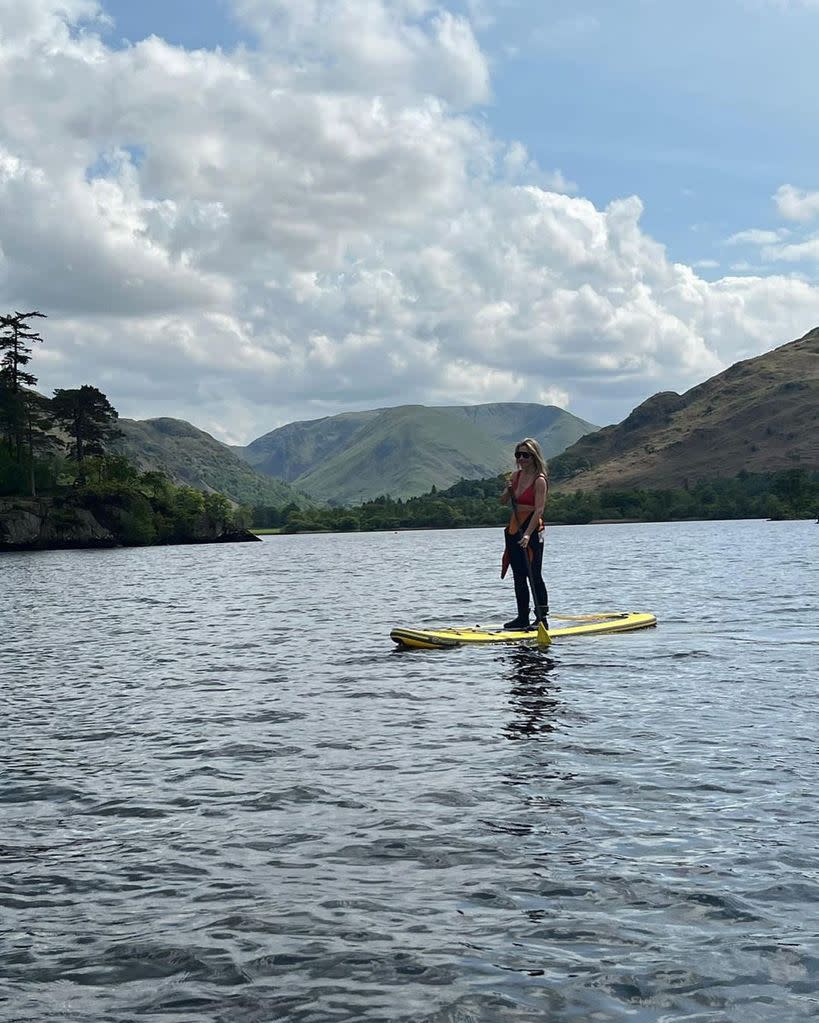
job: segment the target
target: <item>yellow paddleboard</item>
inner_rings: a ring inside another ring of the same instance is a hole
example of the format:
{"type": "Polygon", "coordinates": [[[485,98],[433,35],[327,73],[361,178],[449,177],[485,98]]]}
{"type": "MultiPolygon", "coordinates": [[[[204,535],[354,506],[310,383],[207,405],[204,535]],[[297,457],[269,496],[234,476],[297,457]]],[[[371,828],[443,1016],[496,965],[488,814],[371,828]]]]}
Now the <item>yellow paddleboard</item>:
{"type": "MultiPolygon", "coordinates": [[[[525,631],[507,631],[500,627],[443,628],[437,629],[394,628],[390,634],[391,638],[402,647],[429,649],[449,648],[466,644],[487,644],[537,642],[537,625],[525,631]]],[[[653,614],[629,612],[603,612],[595,614],[575,615],[549,615],[549,636],[552,640],[567,637],[595,635],[637,630],[655,626],[658,621],[653,614]]]]}

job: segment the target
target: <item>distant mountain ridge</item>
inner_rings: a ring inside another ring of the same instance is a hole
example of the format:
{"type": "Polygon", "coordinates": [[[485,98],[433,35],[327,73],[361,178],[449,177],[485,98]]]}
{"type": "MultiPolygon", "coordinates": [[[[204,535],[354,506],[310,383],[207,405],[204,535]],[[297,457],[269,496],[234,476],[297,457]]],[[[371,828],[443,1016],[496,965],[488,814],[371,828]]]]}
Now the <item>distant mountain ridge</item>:
{"type": "Polygon", "coordinates": [[[386,494],[404,498],[428,492],[434,486],[441,490],[463,479],[493,476],[512,466],[512,445],[523,436],[533,436],[540,442],[548,459],[564,450],[569,444],[598,427],[557,407],[528,403],[491,403],[474,406],[433,406],[411,405],[349,413],[285,425],[253,441],[247,447],[234,449],[257,471],[292,483],[321,503],[354,504],[386,494]]]}
{"type": "Polygon", "coordinates": [[[819,471],[819,326],[801,338],[755,358],[739,362],[681,395],[667,390],[651,396],[619,424],[601,429],[556,407],[525,403],[491,403],[474,406],[403,406],[355,412],[289,424],[265,434],[243,448],[231,448],[185,422],[173,419],[119,420],[125,436],[117,446],[141,468],[163,470],[176,482],[223,493],[244,504],[355,504],[383,495],[404,498],[447,488],[461,480],[491,479],[511,466],[511,446],[523,436],[535,436],[545,449],[556,490],[593,490],[606,487],[663,489],[683,487],[702,479],[798,467],[819,471]]]}
{"type": "Polygon", "coordinates": [[[791,468],[819,469],[819,326],[802,337],[755,358],[741,361],[681,395],[670,391],[655,394],[633,410],[624,421],[581,438],[551,463],[552,475],[558,489],[594,490],[603,487],[677,488],[702,479],[736,475],[741,471],[768,472],[791,468]]]}
{"type": "Polygon", "coordinates": [[[258,473],[231,449],[203,431],[182,420],[163,417],[145,420],[118,419],[117,425],[124,435],[112,444],[112,449],[126,455],[141,471],[152,470],[164,472],[173,482],[200,490],[220,492],[239,504],[261,504],[281,507],[293,502],[303,508],[313,502],[285,482],[258,473]]]}

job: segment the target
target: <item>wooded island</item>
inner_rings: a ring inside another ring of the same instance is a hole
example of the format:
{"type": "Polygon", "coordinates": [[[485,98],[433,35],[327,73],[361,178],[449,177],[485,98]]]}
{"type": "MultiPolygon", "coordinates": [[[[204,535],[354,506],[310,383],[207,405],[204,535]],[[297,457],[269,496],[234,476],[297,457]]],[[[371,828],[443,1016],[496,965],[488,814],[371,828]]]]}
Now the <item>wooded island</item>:
{"type": "Polygon", "coordinates": [[[141,472],[126,458],[109,450],[117,435],[117,412],[99,388],[86,384],[74,389],[56,389],[51,399],[34,390],[37,379],[29,370],[34,346],[43,340],[33,321],[46,318],[40,311],[0,314],[0,550],[194,543],[256,538],[245,529],[244,514],[220,493],[206,493],[175,484],[160,471],[141,472]]]}

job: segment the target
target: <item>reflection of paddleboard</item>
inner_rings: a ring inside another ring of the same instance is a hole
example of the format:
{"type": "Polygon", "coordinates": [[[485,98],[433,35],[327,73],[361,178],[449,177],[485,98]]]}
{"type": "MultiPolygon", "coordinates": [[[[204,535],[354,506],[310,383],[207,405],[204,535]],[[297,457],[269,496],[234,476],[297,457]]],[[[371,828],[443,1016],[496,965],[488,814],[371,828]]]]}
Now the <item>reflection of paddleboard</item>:
{"type": "MultiPolygon", "coordinates": [[[[399,646],[428,649],[448,648],[467,644],[487,644],[533,642],[537,641],[537,626],[533,625],[529,630],[507,631],[502,628],[487,627],[426,629],[394,628],[389,635],[399,646]]],[[[597,614],[575,615],[549,615],[549,635],[551,639],[638,630],[656,625],[656,617],[648,613],[620,612],[602,612],[597,614]]]]}

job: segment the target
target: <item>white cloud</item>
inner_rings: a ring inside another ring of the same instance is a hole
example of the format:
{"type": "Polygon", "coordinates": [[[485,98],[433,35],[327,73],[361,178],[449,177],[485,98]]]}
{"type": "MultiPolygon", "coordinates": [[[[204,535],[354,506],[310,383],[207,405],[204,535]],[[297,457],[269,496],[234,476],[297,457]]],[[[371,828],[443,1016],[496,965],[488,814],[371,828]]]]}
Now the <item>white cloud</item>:
{"type": "Polygon", "coordinates": [[[788,234],[787,230],[779,230],[750,229],[738,232],[732,235],[726,240],[725,244],[730,245],[770,245],[778,243],[784,237],[788,234]]]}
{"type": "Polygon", "coordinates": [[[412,96],[431,93],[460,108],[484,101],[489,98],[489,69],[468,20],[425,0],[233,0],[238,16],[263,39],[266,53],[297,66],[304,81],[317,88],[361,92],[365,94],[412,96]]]}
{"type": "Polygon", "coordinates": [[[813,262],[819,265],[819,237],[815,237],[796,243],[767,247],[763,253],[766,258],[786,262],[813,262]]]}
{"type": "MultiPolygon", "coordinates": [[[[774,197],[779,213],[785,218],[798,225],[792,228],[766,229],[750,229],[738,232],[726,239],[725,244],[733,246],[746,245],[759,247],[759,258],[769,262],[819,264],[819,234],[811,234],[807,226],[810,221],[819,215],[819,192],[809,192],[785,183],[778,189],[774,197]]],[[[732,269],[742,271],[753,270],[758,272],[761,268],[743,260],[732,265],[732,269]]]]}
{"type": "Polygon", "coordinates": [[[781,216],[791,221],[806,222],[819,216],[819,191],[808,191],[797,188],[789,184],[783,184],[775,193],[774,198],[777,208],[781,216]]]}
{"type": "Polygon", "coordinates": [[[115,52],[81,21],[100,13],[92,3],[0,0],[0,93],[20,100],[0,107],[0,307],[38,307],[49,313],[46,347],[36,366],[44,388],[96,382],[124,415],[178,415],[232,440],[246,440],[283,422],[346,409],[420,401],[554,400],[589,418],[620,418],[654,390],[687,387],[735,360],[797,336],[819,321],[819,289],[792,277],[732,277],[709,283],[668,255],[641,227],[642,202],[631,196],[597,209],[560,171],[542,171],[520,143],[502,144],[466,109],[490,95],[487,63],[466,20],[418,0],[236,0],[239,15],[260,34],[258,50],[188,52],[155,38],[115,52]]]}
{"type": "Polygon", "coordinates": [[[96,22],[101,24],[105,19],[98,0],[28,0],[24,4],[17,0],[0,0],[0,23],[4,27],[0,43],[4,56],[30,53],[32,46],[45,46],[50,53],[59,52],[58,48],[70,48],[72,29],[84,22],[96,22]]]}
{"type": "Polygon", "coordinates": [[[530,156],[525,146],[520,141],[514,141],[504,150],[500,163],[504,175],[509,183],[526,183],[535,185],[546,190],[570,194],[577,192],[579,188],[577,183],[568,179],[559,168],[545,173],[530,156]]]}
{"type": "Polygon", "coordinates": [[[0,214],[2,247],[7,257],[2,289],[11,295],[31,295],[44,308],[58,308],[65,312],[140,314],[146,309],[165,310],[203,307],[231,300],[231,281],[191,267],[149,236],[148,223],[158,204],[141,198],[134,170],[120,153],[115,178],[86,181],[78,167],[49,173],[0,149],[0,214]]]}

